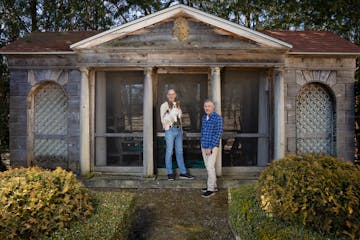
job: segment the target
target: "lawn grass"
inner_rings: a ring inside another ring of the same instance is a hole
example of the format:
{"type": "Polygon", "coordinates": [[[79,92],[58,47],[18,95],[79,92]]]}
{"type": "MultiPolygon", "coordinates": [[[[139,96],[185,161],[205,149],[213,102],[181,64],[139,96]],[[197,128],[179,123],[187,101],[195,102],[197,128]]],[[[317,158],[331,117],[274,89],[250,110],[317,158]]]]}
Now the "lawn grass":
{"type": "Polygon", "coordinates": [[[311,229],[306,228],[300,225],[292,224],[294,225],[287,224],[276,218],[268,215],[259,207],[259,203],[256,198],[255,185],[248,185],[230,189],[229,190],[229,214],[231,227],[238,236],[243,240],[286,240],[290,239],[295,240],[336,240],[337,238],[330,236],[325,236],[311,229]]]}
{"type": "Polygon", "coordinates": [[[95,211],[89,218],[82,220],[73,223],[69,229],[64,229],[54,232],[51,236],[45,239],[57,240],[64,239],[89,240],[93,239],[100,240],[107,239],[105,240],[118,239],[116,240],[128,239],[129,232],[131,229],[135,208],[135,195],[128,192],[92,192],[91,194],[95,203],[95,211]]]}

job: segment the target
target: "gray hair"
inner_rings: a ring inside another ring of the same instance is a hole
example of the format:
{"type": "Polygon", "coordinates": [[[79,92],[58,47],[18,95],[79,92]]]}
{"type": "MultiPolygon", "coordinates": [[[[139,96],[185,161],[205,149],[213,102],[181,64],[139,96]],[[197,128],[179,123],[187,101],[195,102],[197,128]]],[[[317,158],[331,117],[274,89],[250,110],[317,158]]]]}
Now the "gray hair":
{"type": "Polygon", "coordinates": [[[212,103],[215,107],[215,103],[210,99],[206,99],[204,102],[204,104],[208,103],[212,103]]]}
{"type": "Polygon", "coordinates": [[[169,88],[167,91],[168,94],[170,91],[174,91],[175,94],[176,92],[174,88],[169,88]]]}

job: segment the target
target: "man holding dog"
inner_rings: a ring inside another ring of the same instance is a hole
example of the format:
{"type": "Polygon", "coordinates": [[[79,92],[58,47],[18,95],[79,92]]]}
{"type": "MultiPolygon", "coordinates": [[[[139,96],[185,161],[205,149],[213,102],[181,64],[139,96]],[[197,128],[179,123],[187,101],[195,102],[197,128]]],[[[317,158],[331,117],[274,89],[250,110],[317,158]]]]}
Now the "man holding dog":
{"type": "Polygon", "coordinates": [[[176,101],[176,93],[174,89],[169,89],[167,92],[167,99],[169,100],[163,103],[160,108],[160,116],[163,128],[165,130],[166,152],[165,157],[165,161],[168,178],[168,180],[176,180],[176,175],[173,170],[172,165],[172,159],[174,144],[175,148],[176,159],[180,172],[179,179],[194,179],[187,171],[185,167],[183,155],[183,136],[181,117],[182,113],[179,101],[176,101]]]}

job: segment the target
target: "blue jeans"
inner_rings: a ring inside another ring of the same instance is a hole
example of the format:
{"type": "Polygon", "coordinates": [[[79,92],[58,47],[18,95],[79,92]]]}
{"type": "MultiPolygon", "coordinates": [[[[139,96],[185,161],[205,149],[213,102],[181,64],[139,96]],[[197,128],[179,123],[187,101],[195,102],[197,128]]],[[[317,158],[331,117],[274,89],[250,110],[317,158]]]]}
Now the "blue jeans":
{"type": "Polygon", "coordinates": [[[165,161],[167,172],[167,174],[173,174],[172,163],[172,159],[174,144],[175,142],[175,146],[176,160],[181,174],[186,174],[186,169],[184,164],[183,151],[183,146],[182,129],[180,128],[169,128],[171,129],[165,131],[166,151],[165,157],[165,161]]]}

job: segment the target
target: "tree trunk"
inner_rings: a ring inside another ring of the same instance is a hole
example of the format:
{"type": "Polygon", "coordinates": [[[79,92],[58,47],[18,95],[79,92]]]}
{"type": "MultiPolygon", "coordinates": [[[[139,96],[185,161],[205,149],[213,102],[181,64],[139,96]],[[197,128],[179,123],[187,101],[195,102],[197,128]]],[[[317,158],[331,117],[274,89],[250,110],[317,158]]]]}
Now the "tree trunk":
{"type": "Polygon", "coordinates": [[[37,15],[37,0],[31,0],[30,3],[30,7],[31,23],[31,32],[37,31],[38,30],[37,15]]]}

